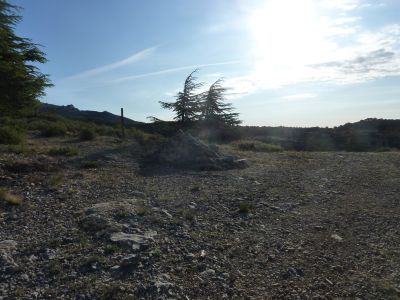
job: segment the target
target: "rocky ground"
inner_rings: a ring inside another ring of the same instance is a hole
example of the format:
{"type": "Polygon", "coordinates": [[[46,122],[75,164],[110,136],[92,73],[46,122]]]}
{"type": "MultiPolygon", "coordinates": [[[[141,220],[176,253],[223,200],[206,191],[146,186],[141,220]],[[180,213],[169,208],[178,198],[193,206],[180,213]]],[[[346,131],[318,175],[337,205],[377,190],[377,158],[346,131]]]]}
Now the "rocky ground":
{"type": "MultiPolygon", "coordinates": [[[[29,147],[34,149],[33,153],[22,154],[2,153],[0,157],[0,186],[24,197],[22,205],[0,204],[0,299],[310,299],[348,298],[353,299],[400,299],[400,153],[261,153],[245,152],[237,154],[248,159],[249,168],[223,171],[140,172],[138,160],[142,149],[134,142],[119,143],[109,138],[99,138],[95,141],[85,142],[56,138],[51,139],[33,138],[29,147]],[[48,148],[60,145],[78,147],[81,154],[71,157],[46,155],[48,148]]],[[[234,151],[227,146],[223,149],[228,152],[234,151]]]]}

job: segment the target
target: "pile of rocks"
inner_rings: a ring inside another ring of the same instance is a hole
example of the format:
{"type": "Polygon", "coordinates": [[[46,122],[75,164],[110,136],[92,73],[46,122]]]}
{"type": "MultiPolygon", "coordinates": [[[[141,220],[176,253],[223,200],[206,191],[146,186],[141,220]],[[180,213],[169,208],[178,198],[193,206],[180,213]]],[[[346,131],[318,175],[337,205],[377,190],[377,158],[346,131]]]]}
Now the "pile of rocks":
{"type": "Polygon", "coordinates": [[[225,155],[221,153],[216,145],[208,145],[197,139],[188,133],[180,131],[167,142],[157,151],[146,159],[147,164],[160,165],[171,168],[175,168],[191,170],[224,170],[247,167],[246,159],[240,159],[231,155],[225,155]]]}

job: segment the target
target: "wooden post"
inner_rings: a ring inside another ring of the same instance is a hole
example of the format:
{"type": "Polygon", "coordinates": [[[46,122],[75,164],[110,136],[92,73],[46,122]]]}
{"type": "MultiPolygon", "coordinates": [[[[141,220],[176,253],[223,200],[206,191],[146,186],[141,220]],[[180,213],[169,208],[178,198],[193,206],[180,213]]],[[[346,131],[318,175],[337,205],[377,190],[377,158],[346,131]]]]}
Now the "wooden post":
{"type": "Polygon", "coordinates": [[[123,108],[121,108],[121,131],[122,137],[124,140],[125,136],[125,126],[124,121],[123,108]]]}

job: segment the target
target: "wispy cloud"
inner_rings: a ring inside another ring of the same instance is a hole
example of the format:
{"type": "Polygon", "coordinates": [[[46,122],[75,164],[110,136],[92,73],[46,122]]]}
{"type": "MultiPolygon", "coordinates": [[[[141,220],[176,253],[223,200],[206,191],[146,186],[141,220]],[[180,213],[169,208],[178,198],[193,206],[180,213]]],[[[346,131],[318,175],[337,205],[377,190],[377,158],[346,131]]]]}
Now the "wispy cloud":
{"type": "Polygon", "coordinates": [[[316,98],[317,96],[316,94],[308,93],[303,93],[299,94],[295,94],[281,97],[283,98],[281,99],[292,101],[296,100],[300,100],[316,98]]]}
{"type": "Polygon", "coordinates": [[[320,0],[318,4],[323,7],[332,9],[332,8],[341,10],[348,11],[355,9],[363,4],[361,0],[320,0]]]}
{"type": "Polygon", "coordinates": [[[182,71],[185,70],[191,70],[199,68],[216,66],[225,65],[229,65],[238,64],[242,62],[243,61],[235,60],[234,61],[230,61],[214,63],[204,64],[191,65],[185,66],[166,69],[153,72],[146,73],[123,77],[108,81],[107,83],[120,83],[128,81],[130,81],[142,78],[165,74],[182,71]]]}
{"type": "Polygon", "coordinates": [[[88,70],[79,73],[65,78],[59,81],[63,82],[75,79],[80,79],[92,77],[115,69],[141,61],[149,57],[159,46],[155,46],[153,47],[147,48],[132,55],[126,58],[116,62],[98,67],[88,70]]]}

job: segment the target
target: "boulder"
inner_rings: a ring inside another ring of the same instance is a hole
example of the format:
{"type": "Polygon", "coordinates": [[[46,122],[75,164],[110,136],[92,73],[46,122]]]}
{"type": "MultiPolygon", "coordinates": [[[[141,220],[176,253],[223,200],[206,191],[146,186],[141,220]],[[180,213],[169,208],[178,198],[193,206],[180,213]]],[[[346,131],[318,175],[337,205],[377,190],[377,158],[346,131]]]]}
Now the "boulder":
{"type": "Polygon", "coordinates": [[[246,161],[231,155],[225,155],[221,153],[216,145],[208,145],[197,139],[188,133],[180,131],[167,142],[161,146],[159,150],[146,158],[146,163],[161,165],[166,167],[193,170],[224,170],[238,168],[243,168],[247,166],[246,161]]]}
{"type": "Polygon", "coordinates": [[[153,231],[149,231],[142,234],[129,234],[131,233],[118,232],[111,234],[110,239],[111,241],[126,247],[128,248],[132,248],[134,250],[142,250],[148,248],[150,244],[153,240],[153,238],[157,233],[153,231]]]}

